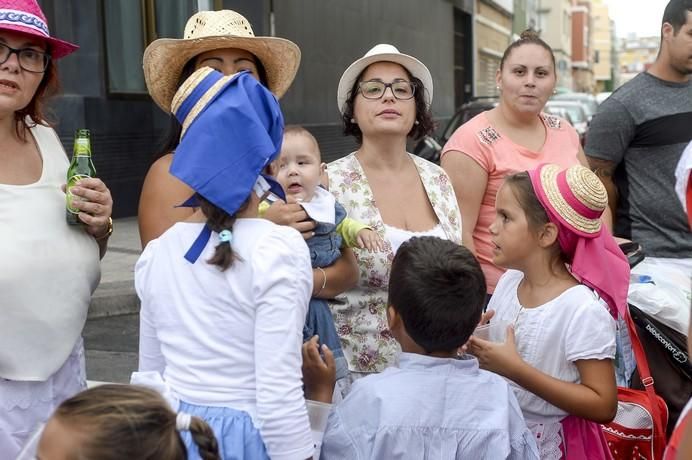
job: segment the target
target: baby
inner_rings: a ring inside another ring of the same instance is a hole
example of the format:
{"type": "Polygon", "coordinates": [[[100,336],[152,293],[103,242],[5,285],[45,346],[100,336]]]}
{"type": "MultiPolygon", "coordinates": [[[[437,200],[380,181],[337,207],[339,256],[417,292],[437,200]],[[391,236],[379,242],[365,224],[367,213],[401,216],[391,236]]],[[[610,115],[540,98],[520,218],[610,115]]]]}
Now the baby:
{"type": "MultiPolygon", "coordinates": [[[[356,247],[373,252],[383,249],[383,242],[375,231],[363,224],[347,217],[345,210],[322,185],[326,178],[326,165],[321,162],[321,153],[316,139],[305,129],[299,126],[291,125],[285,127],[282,146],[279,158],[272,164],[271,171],[284,190],[288,201],[299,203],[311,219],[315,221],[314,235],[306,241],[310,250],[313,269],[331,266],[340,256],[342,247],[356,247]]],[[[348,369],[326,300],[313,297],[310,303],[303,334],[305,341],[318,334],[320,344],[326,344],[332,351],[336,360],[338,379],[346,376],[348,369]]],[[[268,207],[268,203],[263,203],[260,207],[260,214],[264,213],[268,207]]]]}

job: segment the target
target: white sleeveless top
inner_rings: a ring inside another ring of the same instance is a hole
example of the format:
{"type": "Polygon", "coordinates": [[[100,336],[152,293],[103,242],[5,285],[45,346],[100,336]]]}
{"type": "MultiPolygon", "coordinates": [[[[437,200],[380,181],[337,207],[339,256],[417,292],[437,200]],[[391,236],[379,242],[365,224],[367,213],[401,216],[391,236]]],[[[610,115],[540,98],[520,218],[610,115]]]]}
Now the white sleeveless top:
{"type": "Polygon", "coordinates": [[[0,184],[0,378],[15,380],[42,381],[47,379],[63,365],[81,334],[86,318],[91,296],[100,279],[99,249],[96,241],[79,226],[68,226],[65,217],[65,195],[60,188],[66,181],[66,173],[69,161],[53,128],[37,125],[30,129],[43,160],[41,176],[37,182],[26,185],[14,185],[0,184]]]}
{"type": "Polygon", "coordinates": [[[413,237],[434,236],[444,239],[448,239],[440,223],[438,223],[434,228],[421,232],[415,232],[384,224],[385,230],[385,237],[389,242],[392,248],[392,252],[395,254],[403,243],[413,237]]]}

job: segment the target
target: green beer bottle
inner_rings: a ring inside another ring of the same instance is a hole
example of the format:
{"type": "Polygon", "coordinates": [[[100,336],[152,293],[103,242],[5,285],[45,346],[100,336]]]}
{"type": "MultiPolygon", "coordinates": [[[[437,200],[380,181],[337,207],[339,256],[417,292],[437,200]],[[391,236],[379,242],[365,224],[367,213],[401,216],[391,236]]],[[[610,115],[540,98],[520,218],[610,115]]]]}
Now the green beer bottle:
{"type": "Polygon", "coordinates": [[[83,223],[78,217],[79,209],[72,207],[72,202],[73,196],[70,190],[80,179],[91,177],[96,177],[96,171],[91,158],[91,154],[90,131],[86,129],[78,129],[75,134],[75,138],[73,152],[73,156],[67,172],[66,199],[66,220],[69,225],[78,225],[83,223]]]}

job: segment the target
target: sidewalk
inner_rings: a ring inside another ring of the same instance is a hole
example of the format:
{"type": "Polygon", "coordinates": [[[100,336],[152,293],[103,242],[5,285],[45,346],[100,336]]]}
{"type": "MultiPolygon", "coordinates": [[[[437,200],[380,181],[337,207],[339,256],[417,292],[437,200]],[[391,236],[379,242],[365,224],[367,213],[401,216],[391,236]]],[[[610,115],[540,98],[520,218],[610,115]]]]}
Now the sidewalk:
{"type": "Polygon", "coordinates": [[[135,217],[114,220],[114,231],[109,241],[108,250],[101,262],[102,275],[100,284],[94,293],[89,312],[89,319],[118,315],[138,313],[139,309],[139,302],[134,289],[133,273],[135,264],[141,252],[137,221],[135,217]]]}
{"type": "Polygon", "coordinates": [[[136,217],[114,220],[114,231],[109,243],[108,251],[101,262],[102,275],[100,284],[93,296],[83,335],[85,343],[88,384],[91,386],[99,382],[111,382],[128,383],[132,371],[136,370],[138,358],[139,302],[134,289],[133,271],[140,252],[140,243],[136,217]]]}

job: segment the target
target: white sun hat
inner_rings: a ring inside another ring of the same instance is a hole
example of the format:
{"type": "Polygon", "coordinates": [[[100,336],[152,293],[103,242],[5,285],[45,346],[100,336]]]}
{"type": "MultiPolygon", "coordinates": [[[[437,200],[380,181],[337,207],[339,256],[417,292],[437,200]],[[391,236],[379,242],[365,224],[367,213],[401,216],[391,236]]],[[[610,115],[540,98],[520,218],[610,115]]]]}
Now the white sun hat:
{"type": "Polygon", "coordinates": [[[345,103],[354,84],[356,79],[369,65],[378,62],[391,62],[399,64],[403,67],[413,76],[422,81],[425,92],[424,96],[426,104],[430,106],[432,102],[433,92],[433,83],[431,74],[427,67],[420,61],[412,56],[401,53],[395,46],[388,44],[378,44],[371,49],[361,58],[352,63],[344,72],[341,77],[338,85],[337,96],[337,104],[340,111],[343,115],[345,107],[345,103]]]}

